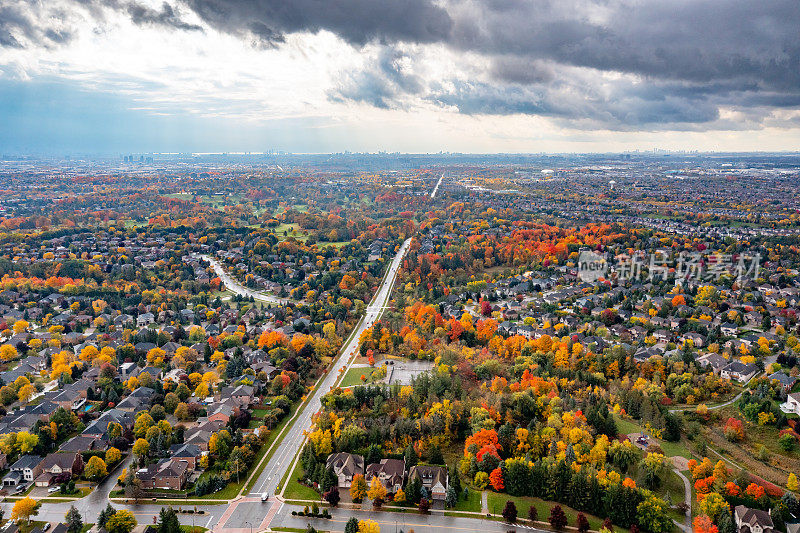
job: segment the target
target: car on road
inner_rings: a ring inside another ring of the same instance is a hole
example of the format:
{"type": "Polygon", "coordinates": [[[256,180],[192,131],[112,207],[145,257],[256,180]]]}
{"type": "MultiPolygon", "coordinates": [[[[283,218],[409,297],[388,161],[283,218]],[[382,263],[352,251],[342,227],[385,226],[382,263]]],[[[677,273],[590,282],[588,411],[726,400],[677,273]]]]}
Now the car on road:
{"type": "Polygon", "coordinates": [[[269,495],[269,494],[265,492],[261,496],[261,501],[264,502],[268,501],[269,495]]]}

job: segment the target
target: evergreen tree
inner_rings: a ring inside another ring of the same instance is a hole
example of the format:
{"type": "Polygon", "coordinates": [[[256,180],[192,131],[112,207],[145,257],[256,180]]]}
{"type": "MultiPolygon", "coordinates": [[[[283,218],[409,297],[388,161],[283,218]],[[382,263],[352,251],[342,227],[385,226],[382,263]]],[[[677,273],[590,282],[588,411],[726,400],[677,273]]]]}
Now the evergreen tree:
{"type": "Polygon", "coordinates": [[[65,516],[65,520],[67,527],[68,533],[79,533],[82,529],[84,525],[82,517],[78,510],[72,505],[69,509],[65,516]]]}
{"type": "Polygon", "coordinates": [[[446,492],[445,504],[448,508],[452,508],[456,506],[458,502],[458,494],[452,484],[448,488],[446,492]]]}
{"type": "Polygon", "coordinates": [[[456,494],[460,494],[462,492],[462,488],[461,484],[460,477],[456,463],[451,466],[449,473],[449,484],[453,487],[456,492],[456,494]]]}
{"type": "Polygon", "coordinates": [[[179,521],[176,512],[170,507],[162,507],[162,508],[159,514],[158,533],[180,533],[181,530],[179,521]]]}
{"type": "Polygon", "coordinates": [[[98,514],[97,525],[101,528],[105,528],[106,524],[111,517],[116,513],[116,509],[113,508],[110,503],[109,503],[105,509],[101,511],[99,515],[98,514]]]}
{"type": "Polygon", "coordinates": [[[351,517],[346,524],[345,528],[344,533],[358,533],[359,529],[359,526],[357,518],[351,517]]]}
{"type": "Polygon", "coordinates": [[[408,445],[405,450],[404,454],[405,464],[407,469],[417,465],[419,459],[417,454],[412,445],[408,445]]]}

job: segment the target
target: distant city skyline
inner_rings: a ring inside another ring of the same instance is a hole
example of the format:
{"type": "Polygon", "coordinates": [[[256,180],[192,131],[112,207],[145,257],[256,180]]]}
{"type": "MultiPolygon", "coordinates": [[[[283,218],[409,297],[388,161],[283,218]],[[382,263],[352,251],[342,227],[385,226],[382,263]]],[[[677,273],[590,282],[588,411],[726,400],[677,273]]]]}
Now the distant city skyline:
{"type": "Polygon", "coordinates": [[[800,141],[800,4],[791,0],[757,3],[741,0],[680,0],[666,3],[651,0],[473,1],[394,0],[377,3],[366,0],[311,1],[177,0],[7,0],[0,12],[0,153],[27,154],[157,152],[241,152],[273,149],[299,153],[363,152],[562,153],[619,152],[650,149],[747,152],[797,150],[800,141]]]}

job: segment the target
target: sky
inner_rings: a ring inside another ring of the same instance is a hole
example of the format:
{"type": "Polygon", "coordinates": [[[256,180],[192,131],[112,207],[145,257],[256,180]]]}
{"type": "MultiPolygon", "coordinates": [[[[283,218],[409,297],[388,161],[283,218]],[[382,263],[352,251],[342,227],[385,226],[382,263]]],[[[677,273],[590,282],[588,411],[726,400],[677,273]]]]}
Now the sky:
{"type": "Polygon", "coordinates": [[[1,0],[0,5],[0,153],[51,153],[204,152],[284,150],[294,152],[373,151],[428,152],[609,152],[651,148],[711,151],[795,151],[800,147],[800,1],[789,0],[337,0],[1,0]]]}

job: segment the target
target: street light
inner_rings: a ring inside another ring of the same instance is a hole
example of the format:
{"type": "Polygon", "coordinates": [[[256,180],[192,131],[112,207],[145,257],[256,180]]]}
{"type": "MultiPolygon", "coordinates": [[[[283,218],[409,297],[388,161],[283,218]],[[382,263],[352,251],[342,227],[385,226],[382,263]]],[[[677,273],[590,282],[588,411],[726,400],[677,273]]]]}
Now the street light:
{"type": "Polygon", "coordinates": [[[245,521],[245,525],[248,526],[249,526],[250,532],[251,533],[252,533],[253,526],[252,525],[249,521],[245,521]]]}

